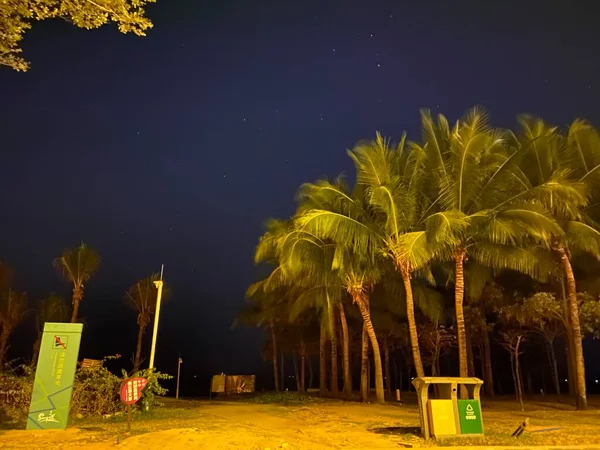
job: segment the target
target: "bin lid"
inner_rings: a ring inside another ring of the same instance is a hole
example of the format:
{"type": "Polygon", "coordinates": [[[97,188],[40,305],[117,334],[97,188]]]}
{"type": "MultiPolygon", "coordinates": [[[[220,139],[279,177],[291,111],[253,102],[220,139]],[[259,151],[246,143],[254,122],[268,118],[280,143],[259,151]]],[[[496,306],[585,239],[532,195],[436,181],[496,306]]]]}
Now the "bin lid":
{"type": "Polygon", "coordinates": [[[417,383],[420,384],[451,384],[474,385],[482,385],[484,380],[474,377],[418,377],[413,380],[413,384],[417,383]]]}

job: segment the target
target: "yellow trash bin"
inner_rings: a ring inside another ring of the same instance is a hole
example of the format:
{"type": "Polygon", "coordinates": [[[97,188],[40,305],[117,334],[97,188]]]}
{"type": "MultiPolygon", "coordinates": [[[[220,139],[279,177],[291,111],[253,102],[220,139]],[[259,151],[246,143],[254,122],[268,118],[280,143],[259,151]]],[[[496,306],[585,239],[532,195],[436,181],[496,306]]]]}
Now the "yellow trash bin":
{"type": "Polygon", "coordinates": [[[480,391],[483,381],[477,378],[445,377],[420,377],[412,380],[417,393],[422,435],[425,439],[458,436],[475,436],[483,434],[483,425],[481,420],[480,403],[480,391]],[[458,385],[465,385],[469,398],[462,400],[458,399],[458,385]],[[429,399],[429,388],[432,384],[437,386],[438,399],[429,399]],[[468,417],[460,416],[463,409],[468,417]]]}

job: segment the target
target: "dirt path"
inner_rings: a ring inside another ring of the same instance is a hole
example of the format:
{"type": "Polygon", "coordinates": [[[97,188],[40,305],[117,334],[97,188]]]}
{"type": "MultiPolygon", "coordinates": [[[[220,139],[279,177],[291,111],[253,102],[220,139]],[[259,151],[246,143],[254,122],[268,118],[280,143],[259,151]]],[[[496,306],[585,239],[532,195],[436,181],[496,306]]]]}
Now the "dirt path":
{"type": "MultiPolygon", "coordinates": [[[[392,405],[367,405],[337,401],[286,406],[279,404],[252,404],[237,402],[179,401],[168,403],[166,407],[158,409],[152,416],[134,416],[131,435],[127,435],[122,417],[105,420],[76,421],[71,429],[63,431],[16,431],[0,432],[0,449],[41,449],[46,450],[107,449],[139,450],[144,449],[201,449],[212,450],[231,449],[258,450],[284,448],[291,450],[356,449],[396,449],[406,447],[429,447],[435,444],[417,437],[419,420],[416,407],[392,405]]],[[[588,449],[600,450],[600,446],[594,446],[600,434],[600,411],[578,413],[569,411],[554,411],[546,409],[527,413],[536,424],[545,426],[556,424],[559,417],[564,431],[548,434],[541,440],[533,436],[518,440],[507,438],[517,423],[523,420],[522,413],[507,412],[503,406],[492,406],[484,412],[487,427],[486,440],[469,449],[485,449],[532,448],[537,444],[545,445],[537,449],[551,449],[547,444],[564,444],[559,448],[588,449]],[[487,444],[505,445],[513,442],[519,447],[492,447],[487,444]],[[588,444],[574,447],[568,444],[588,444]]]]}

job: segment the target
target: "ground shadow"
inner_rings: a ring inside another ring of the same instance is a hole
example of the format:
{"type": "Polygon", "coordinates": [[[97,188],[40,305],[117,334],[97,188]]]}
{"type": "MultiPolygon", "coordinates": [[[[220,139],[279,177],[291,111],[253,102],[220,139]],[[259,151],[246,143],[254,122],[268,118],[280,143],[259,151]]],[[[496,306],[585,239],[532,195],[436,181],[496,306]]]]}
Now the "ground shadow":
{"type": "Polygon", "coordinates": [[[368,430],[377,434],[392,435],[404,435],[409,434],[416,435],[420,435],[421,431],[420,427],[385,427],[381,428],[375,428],[368,430]]]}

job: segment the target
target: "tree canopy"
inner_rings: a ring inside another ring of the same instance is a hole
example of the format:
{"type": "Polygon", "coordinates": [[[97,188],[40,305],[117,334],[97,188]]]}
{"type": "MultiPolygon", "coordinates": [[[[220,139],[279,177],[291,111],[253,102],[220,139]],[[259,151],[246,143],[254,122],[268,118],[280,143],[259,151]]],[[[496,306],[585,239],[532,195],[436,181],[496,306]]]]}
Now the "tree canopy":
{"type": "Polygon", "coordinates": [[[26,32],[32,27],[34,22],[50,19],[62,19],[80,28],[89,29],[97,28],[110,22],[115,23],[121,33],[133,33],[139,36],[145,36],[147,30],[153,26],[151,21],[145,16],[145,6],[156,0],[1,0],[0,5],[0,64],[18,71],[28,71],[29,63],[22,55],[21,42],[26,32]]]}

